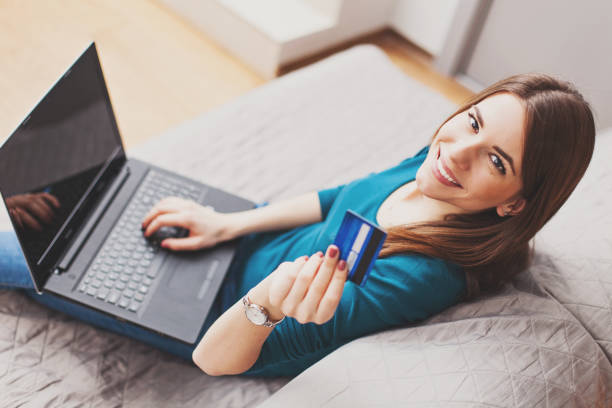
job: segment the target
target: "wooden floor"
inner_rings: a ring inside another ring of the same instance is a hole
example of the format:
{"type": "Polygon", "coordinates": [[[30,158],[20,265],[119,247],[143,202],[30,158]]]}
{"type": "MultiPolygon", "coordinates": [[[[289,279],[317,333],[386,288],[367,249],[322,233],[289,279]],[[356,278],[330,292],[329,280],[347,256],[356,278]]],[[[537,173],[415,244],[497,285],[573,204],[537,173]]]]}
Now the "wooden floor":
{"type": "MultiPolygon", "coordinates": [[[[263,79],[248,67],[222,49],[210,38],[153,0],[0,0],[0,141],[7,137],[66,69],[91,41],[96,42],[108,87],[124,142],[130,148],[181,122],[235,98],[264,83],[263,79]]],[[[452,101],[459,103],[472,93],[451,79],[441,76],[431,69],[431,57],[390,31],[384,31],[359,41],[378,44],[404,72],[440,92],[452,101]]]]}

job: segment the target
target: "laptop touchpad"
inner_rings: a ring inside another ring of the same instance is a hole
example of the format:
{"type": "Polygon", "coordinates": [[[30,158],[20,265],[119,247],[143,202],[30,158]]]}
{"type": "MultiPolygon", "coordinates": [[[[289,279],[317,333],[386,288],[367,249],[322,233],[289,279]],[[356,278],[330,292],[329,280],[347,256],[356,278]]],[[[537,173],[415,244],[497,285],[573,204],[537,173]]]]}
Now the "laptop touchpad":
{"type": "Polygon", "coordinates": [[[166,274],[170,275],[167,286],[170,291],[185,297],[202,298],[205,294],[209,283],[220,263],[217,259],[206,258],[201,256],[185,256],[182,254],[178,256],[169,256],[164,264],[163,268],[167,270],[166,274]]]}

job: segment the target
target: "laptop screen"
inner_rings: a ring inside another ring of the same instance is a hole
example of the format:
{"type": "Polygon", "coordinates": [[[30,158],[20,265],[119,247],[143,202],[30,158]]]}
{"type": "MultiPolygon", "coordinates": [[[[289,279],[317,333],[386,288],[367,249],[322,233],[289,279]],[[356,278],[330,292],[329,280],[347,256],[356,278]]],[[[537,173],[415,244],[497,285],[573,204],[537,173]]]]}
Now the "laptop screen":
{"type": "Polygon", "coordinates": [[[93,43],[52,88],[8,139],[0,149],[0,188],[24,253],[31,268],[37,269],[51,253],[51,248],[60,242],[62,233],[68,232],[70,225],[95,191],[94,184],[104,178],[109,165],[125,157],[101,70],[95,46],[93,43]]]}

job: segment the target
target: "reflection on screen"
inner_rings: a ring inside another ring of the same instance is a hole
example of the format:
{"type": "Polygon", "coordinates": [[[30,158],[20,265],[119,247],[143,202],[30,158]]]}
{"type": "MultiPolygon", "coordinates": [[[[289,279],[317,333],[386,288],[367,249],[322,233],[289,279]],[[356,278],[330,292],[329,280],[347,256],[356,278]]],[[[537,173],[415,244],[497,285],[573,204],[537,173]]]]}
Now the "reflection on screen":
{"type": "Polygon", "coordinates": [[[72,68],[52,89],[36,107],[27,120],[17,129],[0,150],[0,186],[12,220],[16,228],[26,256],[35,263],[41,256],[107,161],[121,146],[115,127],[103,80],[101,76],[95,48],[93,44],[79,59],[72,68]]]}

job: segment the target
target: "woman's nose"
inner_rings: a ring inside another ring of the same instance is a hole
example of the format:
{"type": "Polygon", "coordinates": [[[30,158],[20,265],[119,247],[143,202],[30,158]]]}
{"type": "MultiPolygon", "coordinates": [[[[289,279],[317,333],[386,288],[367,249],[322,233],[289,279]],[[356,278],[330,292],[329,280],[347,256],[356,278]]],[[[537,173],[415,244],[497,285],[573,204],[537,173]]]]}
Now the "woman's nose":
{"type": "Polygon", "coordinates": [[[452,143],[448,148],[447,159],[455,166],[464,171],[469,170],[471,163],[476,155],[479,148],[479,141],[473,139],[469,140],[463,140],[452,143]]]}

